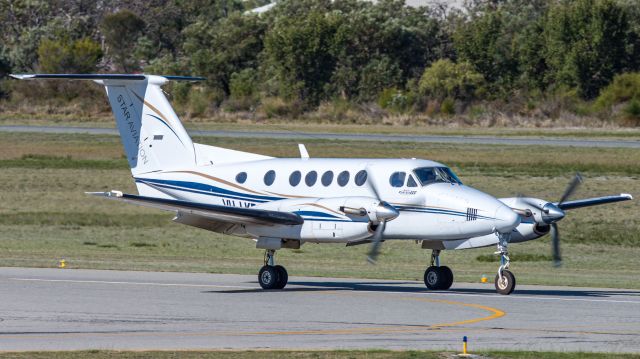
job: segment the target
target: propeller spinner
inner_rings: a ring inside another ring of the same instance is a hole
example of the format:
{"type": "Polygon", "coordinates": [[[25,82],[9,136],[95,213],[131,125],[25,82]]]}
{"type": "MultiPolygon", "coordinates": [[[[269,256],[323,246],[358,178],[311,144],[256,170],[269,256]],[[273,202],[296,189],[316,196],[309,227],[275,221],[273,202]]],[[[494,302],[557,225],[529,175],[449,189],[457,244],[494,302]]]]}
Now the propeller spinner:
{"type": "Polygon", "coordinates": [[[562,263],[560,247],[560,237],[557,222],[565,217],[565,213],[561,208],[562,204],[571,196],[583,181],[582,176],[577,172],[567,187],[560,200],[556,203],[547,202],[531,198],[520,198],[519,200],[530,207],[536,210],[534,211],[527,209],[517,211],[529,211],[537,223],[549,225],[550,227],[552,251],[554,266],[559,267],[562,263]]]}

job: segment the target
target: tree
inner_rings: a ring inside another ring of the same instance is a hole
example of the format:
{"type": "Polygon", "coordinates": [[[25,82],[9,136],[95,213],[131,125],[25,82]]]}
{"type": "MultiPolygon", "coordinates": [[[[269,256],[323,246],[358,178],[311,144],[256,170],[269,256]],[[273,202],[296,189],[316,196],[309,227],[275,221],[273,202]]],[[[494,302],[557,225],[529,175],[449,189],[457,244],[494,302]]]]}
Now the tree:
{"type": "Polygon", "coordinates": [[[118,71],[125,73],[132,72],[138,70],[139,66],[138,60],[134,54],[135,48],[139,37],[143,32],[145,24],[143,20],[129,10],[121,10],[119,12],[105,16],[100,26],[107,48],[106,53],[112,60],[118,71]]]}
{"type": "Polygon", "coordinates": [[[244,68],[259,68],[258,57],[262,51],[266,27],[264,20],[257,16],[234,13],[228,17],[212,23],[202,20],[197,21],[185,30],[185,38],[184,51],[189,60],[190,67],[194,73],[206,77],[209,86],[222,90],[226,95],[230,95],[230,79],[232,74],[241,72],[244,68]]]}
{"type": "Polygon", "coordinates": [[[337,16],[316,11],[312,11],[301,18],[291,18],[283,17],[279,18],[267,34],[265,40],[265,64],[267,73],[276,84],[278,93],[285,98],[299,99],[309,105],[316,105],[324,98],[326,88],[330,82],[335,64],[335,58],[331,53],[333,38],[335,33],[337,16]]]}
{"type": "Polygon", "coordinates": [[[612,0],[579,0],[572,2],[563,2],[550,9],[544,32],[546,46],[545,56],[550,69],[548,81],[559,86],[577,87],[581,96],[586,99],[591,99],[597,96],[600,90],[610,82],[615,74],[623,72],[633,67],[635,61],[634,56],[637,52],[637,35],[630,26],[628,15],[625,9],[612,0]]]}
{"type": "Polygon", "coordinates": [[[73,41],[67,38],[58,40],[43,39],[38,48],[38,54],[40,70],[46,73],[94,73],[102,55],[100,45],[96,42],[87,38],[73,41]]]}
{"type": "Polygon", "coordinates": [[[442,101],[446,98],[464,100],[470,100],[476,98],[483,89],[485,80],[481,74],[475,71],[472,65],[466,62],[454,63],[446,58],[435,62],[428,68],[424,72],[419,82],[419,93],[429,98],[442,101]]]}

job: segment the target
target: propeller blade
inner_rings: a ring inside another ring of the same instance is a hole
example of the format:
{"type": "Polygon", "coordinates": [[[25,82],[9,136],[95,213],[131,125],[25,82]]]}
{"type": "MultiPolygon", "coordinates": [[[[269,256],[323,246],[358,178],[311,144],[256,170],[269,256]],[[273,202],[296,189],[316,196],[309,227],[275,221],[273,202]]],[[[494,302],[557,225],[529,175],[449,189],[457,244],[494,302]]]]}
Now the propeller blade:
{"type": "Polygon", "coordinates": [[[372,175],[372,173],[368,165],[365,169],[365,170],[367,174],[367,178],[366,182],[367,184],[374,194],[376,199],[379,201],[382,201],[376,186],[375,181],[372,175]]]}
{"type": "Polygon", "coordinates": [[[378,226],[372,238],[372,243],[370,251],[368,255],[367,261],[372,264],[376,264],[376,260],[379,253],[380,245],[381,247],[382,235],[386,225],[386,221],[382,221],[378,226]]]}
{"type": "Polygon", "coordinates": [[[560,248],[559,232],[558,230],[557,223],[553,222],[555,223],[551,223],[551,239],[553,259],[553,263],[555,267],[560,267],[562,263],[560,248]]]}
{"type": "Polygon", "coordinates": [[[566,189],[558,204],[562,204],[564,202],[574,193],[577,188],[583,181],[582,177],[578,171],[566,189]]]}

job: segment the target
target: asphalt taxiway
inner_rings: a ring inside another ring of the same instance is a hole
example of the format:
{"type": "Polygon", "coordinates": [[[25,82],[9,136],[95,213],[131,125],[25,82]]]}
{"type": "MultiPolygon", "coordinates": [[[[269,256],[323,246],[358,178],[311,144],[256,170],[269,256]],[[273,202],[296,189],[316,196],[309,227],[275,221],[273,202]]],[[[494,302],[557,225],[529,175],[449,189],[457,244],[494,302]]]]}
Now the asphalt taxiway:
{"type": "MultiPolygon", "coordinates": [[[[411,135],[377,134],[339,133],[321,133],[286,131],[247,131],[209,130],[188,130],[191,136],[242,138],[314,140],[371,141],[427,143],[505,145],[542,146],[617,148],[640,148],[640,140],[567,138],[535,137],[516,137],[437,135],[411,135]]],[[[0,127],[0,132],[10,132],[78,134],[109,135],[118,135],[117,129],[113,128],[70,127],[62,126],[33,126],[5,125],[0,127]]]]}
{"type": "Polygon", "coordinates": [[[210,274],[14,268],[0,268],[0,351],[102,349],[132,350],[215,349],[308,349],[363,348],[460,350],[462,336],[468,336],[470,349],[486,349],[623,352],[640,352],[640,290],[530,286],[520,285],[511,297],[494,294],[493,284],[454,283],[451,291],[428,291],[420,282],[323,278],[290,277],[289,284],[283,291],[264,291],[259,288],[255,276],[210,274]]]}

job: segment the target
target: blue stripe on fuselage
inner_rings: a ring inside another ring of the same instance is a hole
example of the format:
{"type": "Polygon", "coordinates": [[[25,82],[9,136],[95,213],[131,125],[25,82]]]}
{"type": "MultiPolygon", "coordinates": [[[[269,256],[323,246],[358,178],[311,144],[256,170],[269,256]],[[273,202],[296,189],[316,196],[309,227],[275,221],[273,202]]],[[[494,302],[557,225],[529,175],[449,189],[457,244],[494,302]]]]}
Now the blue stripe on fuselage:
{"type": "Polygon", "coordinates": [[[286,199],[282,197],[262,196],[244,193],[223,189],[219,187],[209,185],[197,182],[179,181],[167,180],[134,178],[136,182],[147,183],[161,187],[178,190],[207,195],[262,203],[277,200],[286,199]]]}

